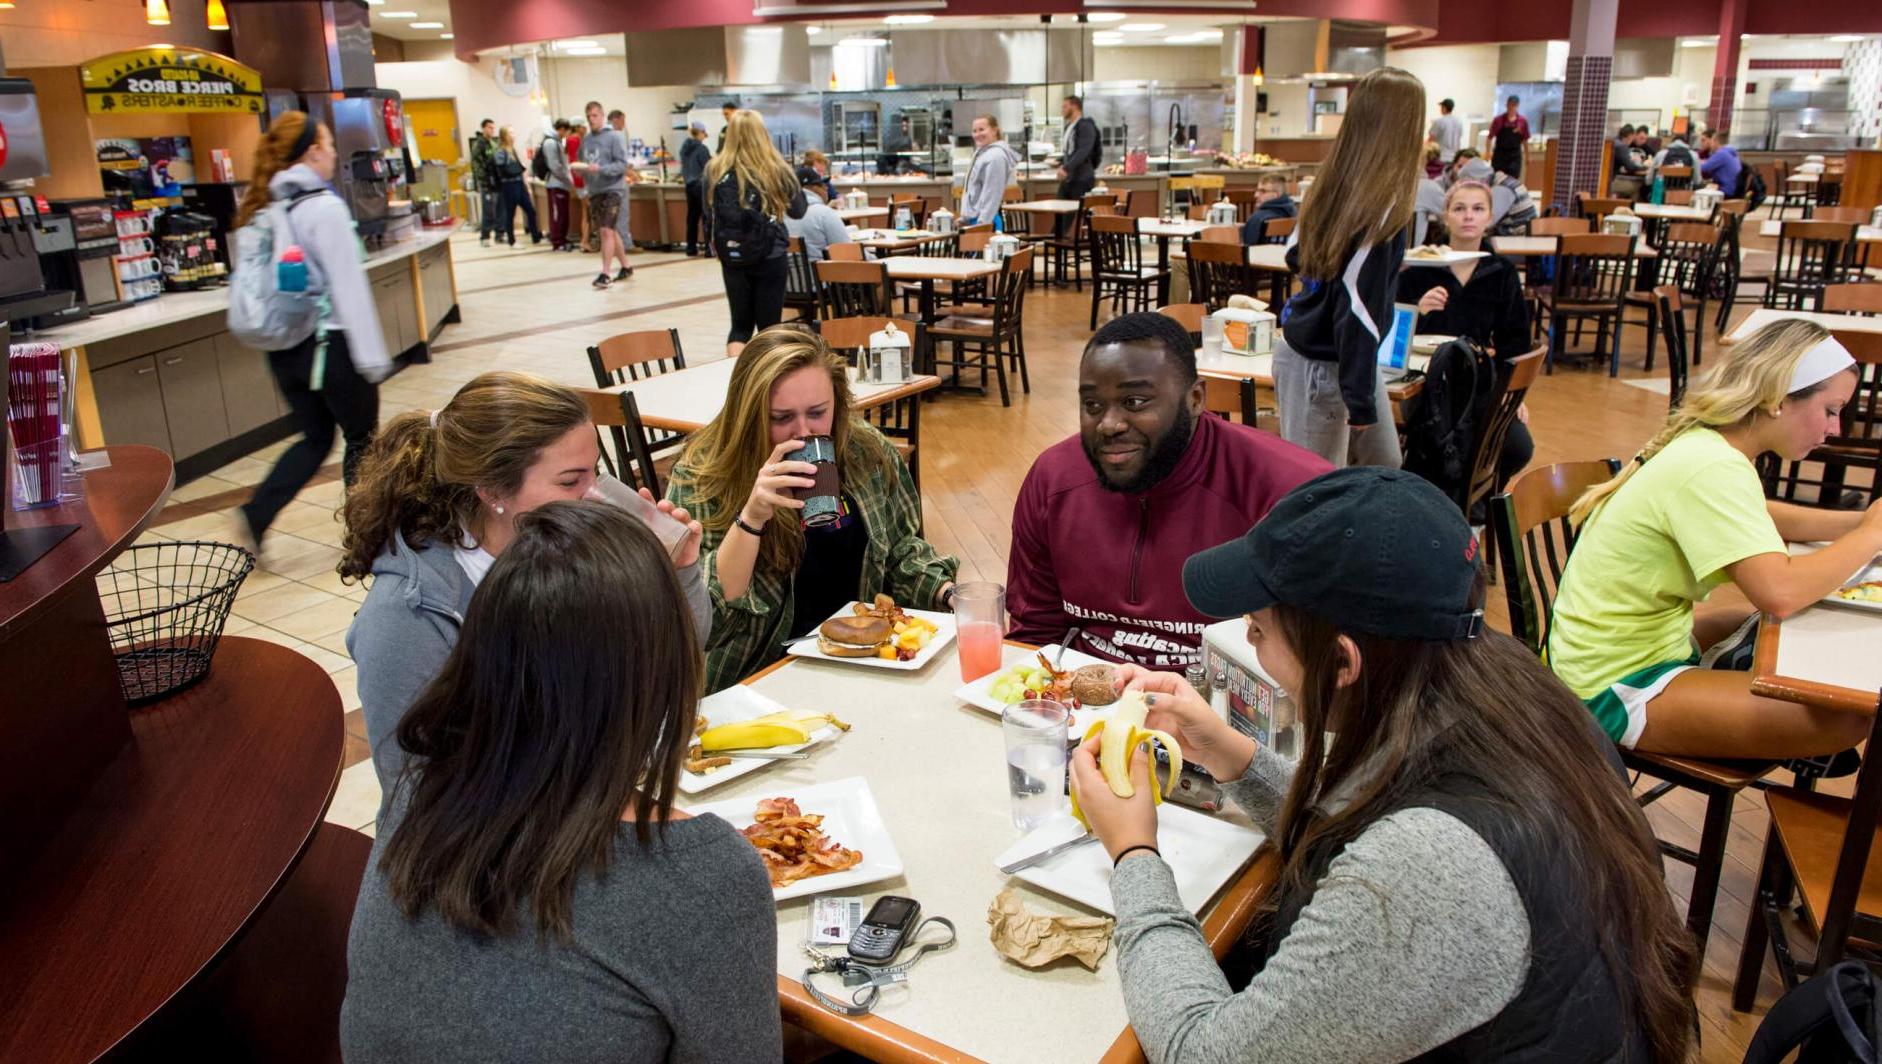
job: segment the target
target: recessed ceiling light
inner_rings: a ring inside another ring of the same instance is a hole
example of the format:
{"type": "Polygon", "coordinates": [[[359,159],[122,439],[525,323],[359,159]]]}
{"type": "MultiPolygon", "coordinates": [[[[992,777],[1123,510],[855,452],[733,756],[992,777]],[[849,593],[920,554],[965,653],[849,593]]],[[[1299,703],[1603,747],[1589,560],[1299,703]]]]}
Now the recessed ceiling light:
{"type": "Polygon", "coordinates": [[[1712,47],[1716,44],[1714,41],[1706,39],[1685,39],[1680,42],[1680,47],[1685,48],[1712,47]]]}
{"type": "Polygon", "coordinates": [[[824,27],[813,25],[806,27],[806,35],[815,35],[821,33],[824,27]]]}
{"type": "Polygon", "coordinates": [[[845,38],[835,43],[841,46],[855,46],[882,47],[888,45],[888,40],[880,37],[861,36],[845,38]]]}
{"type": "Polygon", "coordinates": [[[1868,39],[1865,35],[1854,34],[1831,35],[1828,40],[1832,42],[1845,43],[1857,43],[1862,42],[1868,39]]]}
{"type": "Polygon", "coordinates": [[[411,23],[410,28],[415,29],[441,29],[444,23],[432,21],[434,22],[415,22],[411,23]]]}
{"type": "Polygon", "coordinates": [[[1159,31],[1165,29],[1165,24],[1161,23],[1145,22],[1147,23],[1124,23],[1117,28],[1124,32],[1146,33],[1159,31]]]}
{"type": "Polygon", "coordinates": [[[1094,12],[1087,16],[1089,22],[1098,23],[1110,23],[1123,21],[1128,15],[1121,12],[1094,12]]]}
{"type": "Polygon", "coordinates": [[[553,42],[552,47],[557,50],[584,49],[601,48],[600,42],[588,39],[577,39],[553,42]]]}
{"type": "Polygon", "coordinates": [[[912,25],[929,23],[934,20],[934,16],[929,14],[891,14],[884,20],[891,25],[912,25]]]}
{"type": "Polygon", "coordinates": [[[439,39],[444,40],[450,40],[454,39],[454,34],[449,32],[439,34],[439,39]]]}
{"type": "Polygon", "coordinates": [[[414,11],[385,11],[378,13],[378,17],[386,19],[416,19],[418,14],[414,11]]]}
{"type": "Polygon", "coordinates": [[[366,3],[371,6],[382,6],[387,0],[365,0],[366,3]]]}

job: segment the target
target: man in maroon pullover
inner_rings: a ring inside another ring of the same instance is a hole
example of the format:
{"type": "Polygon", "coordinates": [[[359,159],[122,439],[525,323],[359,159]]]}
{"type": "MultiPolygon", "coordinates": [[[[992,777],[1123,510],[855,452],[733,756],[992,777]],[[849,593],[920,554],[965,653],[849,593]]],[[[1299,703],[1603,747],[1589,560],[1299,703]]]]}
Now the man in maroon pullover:
{"type": "Polygon", "coordinates": [[[1182,567],[1190,554],[1243,535],[1291,489],[1331,468],[1325,460],[1275,436],[1205,413],[1191,337],[1179,323],[1159,313],[1135,313],[1113,319],[1092,336],[1079,367],[1080,435],[1048,448],[1032,465],[1016,501],[1007,582],[1013,639],[1043,644],[1061,642],[1074,626],[1082,631],[1072,647],[1106,659],[1177,671],[1198,660],[1201,631],[1210,621],[1190,606],[1182,588],[1182,567]]]}

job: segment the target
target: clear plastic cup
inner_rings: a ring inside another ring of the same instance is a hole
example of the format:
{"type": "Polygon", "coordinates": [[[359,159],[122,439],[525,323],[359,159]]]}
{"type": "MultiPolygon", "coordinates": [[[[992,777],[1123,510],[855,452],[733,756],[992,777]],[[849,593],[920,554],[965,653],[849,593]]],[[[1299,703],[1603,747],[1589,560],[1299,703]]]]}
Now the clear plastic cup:
{"type": "Polygon", "coordinates": [[[1054,700],[1029,699],[1007,707],[1002,715],[1013,822],[1021,832],[1030,832],[1068,808],[1066,794],[1070,709],[1054,700]]]}
{"type": "Polygon", "coordinates": [[[972,582],[955,585],[952,606],[957,626],[957,640],[963,682],[969,682],[999,670],[1002,660],[1002,645],[1006,629],[1004,607],[1005,586],[994,582],[972,582]]]}

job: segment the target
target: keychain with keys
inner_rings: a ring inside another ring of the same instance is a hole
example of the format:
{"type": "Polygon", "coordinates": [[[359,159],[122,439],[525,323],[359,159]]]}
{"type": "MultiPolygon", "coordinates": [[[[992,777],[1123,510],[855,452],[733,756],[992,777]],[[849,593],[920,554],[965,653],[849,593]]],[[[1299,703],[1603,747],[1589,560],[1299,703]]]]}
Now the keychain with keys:
{"type": "Polygon", "coordinates": [[[915,946],[915,952],[904,962],[891,965],[868,964],[849,956],[830,956],[807,945],[803,948],[813,961],[800,978],[805,990],[820,1004],[834,1012],[848,1016],[867,1016],[878,1003],[882,988],[908,982],[908,971],[926,954],[952,947],[956,940],[956,928],[946,917],[931,917],[922,921],[908,940],[915,946]],[[820,991],[813,983],[812,976],[824,973],[841,974],[844,986],[857,988],[846,1003],[820,991]],[[938,925],[947,933],[944,939],[919,940],[930,925],[938,925]]]}

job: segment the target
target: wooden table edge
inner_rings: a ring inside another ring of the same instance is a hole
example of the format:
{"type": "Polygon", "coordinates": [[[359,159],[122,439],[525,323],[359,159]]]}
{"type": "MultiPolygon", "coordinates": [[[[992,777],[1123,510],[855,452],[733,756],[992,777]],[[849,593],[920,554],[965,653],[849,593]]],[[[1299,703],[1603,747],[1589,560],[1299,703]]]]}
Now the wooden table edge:
{"type": "MultiPolygon", "coordinates": [[[[777,978],[782,1016],[789,1022],[852,1051],[863,1053],[884,1064],[927,1064],[931,1062],[974,1062],[979,1060],[877,1015],[857,1018],[838,1015],[815,1002],[797,980],[779,973],[777,978]]],[[[1264,843],[1220,896],[1202,923],[1203,936],[1219,961],[1238,940],[1278,876],[1280,860],[1274,848],[1264,843]]],[[[1127,1025],[1100,1059],[1100,1064],[1140,1064],[1146,1060],[1132,1028],[1127,1025]]],[[[742,680],[740,685],[750,685],[802,659],[786,656],[742,680]]],[[[1026,650],[1039,650],[1037,645],[1006,639],[1005,645],[1026,650]]]]}
{"type": "Polygon", "coordinates": [[[1872,715],[1878,711],[1878,701],[1875,693],[1804,679],[1785,676],[1778,672],[1777,660],[1782,624],[1780,619],[1767,612],[1761,615],[1752,671],[1751,690],[1758,695],[1835,711],[1872,715]]]}
{"type": "MultiPolygon", "coordinates": [[[[923,375],[912,378],[904,384],[888,390],[854,398],[853,408],[858,411],[871,409],[940,387],[941,379],[934,375],[923,375]]],[[[696,432],[705,427],[705,423],[678,418],[642,413],[641,420],[644,427],[686,433],[696,432]]],[[[631,386],[615,386],[615,393],[631,390],[631,386]]]]}

